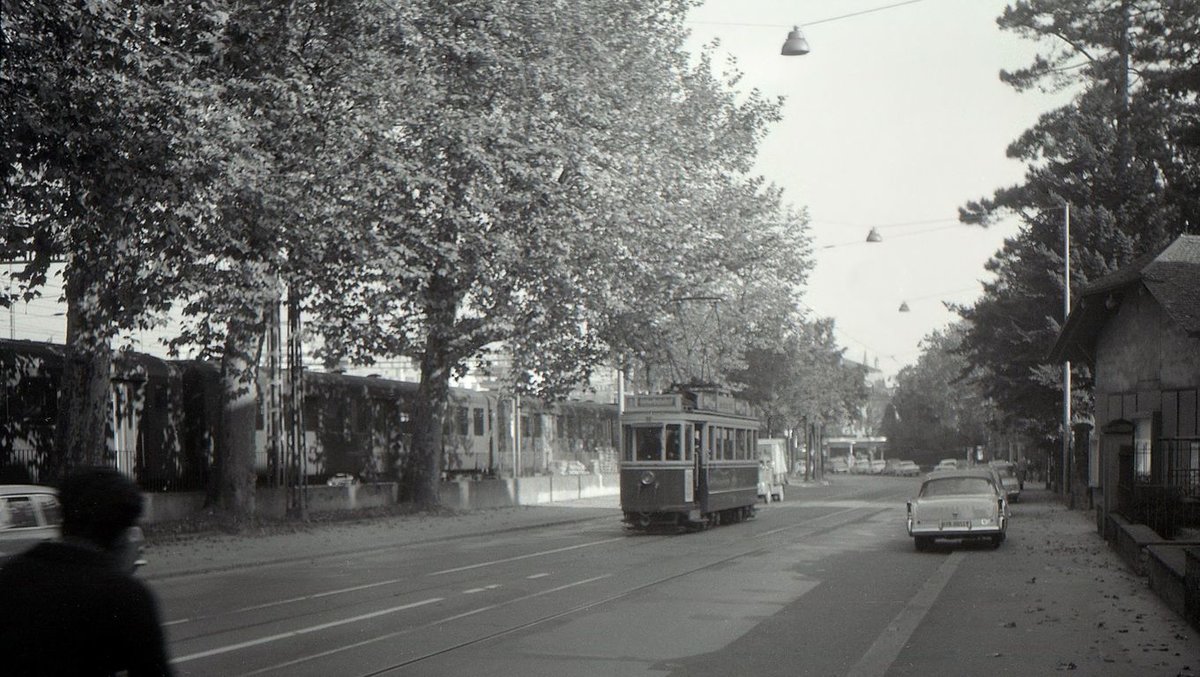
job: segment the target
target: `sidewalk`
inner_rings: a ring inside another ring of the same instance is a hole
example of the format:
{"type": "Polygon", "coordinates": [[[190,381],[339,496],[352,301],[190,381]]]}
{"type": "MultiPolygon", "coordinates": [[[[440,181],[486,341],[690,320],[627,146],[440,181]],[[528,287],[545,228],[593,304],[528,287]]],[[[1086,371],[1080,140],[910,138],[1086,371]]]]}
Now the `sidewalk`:
{"type": "Polygon", "coordinates": [[[618,495],[557,503],[446,514],[413,514],[308,523],[280,523],[235,534],[212,532],[163,536],[149,532],[145,556],[149,563],[138,571],[141,577],[151,580],[360,551],[366,548],[375,549],[452,539],[479,533],[509,531],[602,518],[620,520],[618,495]]]}
{"type": "Polygon", "coordinates": [[[998,567],[979,579],[979,586],[995,591],[995,602],[987,614],[1001,633],[997,639],[996,666],[1006,668],[995,674],[1046,674],[1050,671],[1073,671],[1082,675],[1200,675],[1200,635],[1149,588],[1147,579],[1126,566],[1120,557],[1097,532],[1093,510],[1068,510],[1056,494],[1027,482],[1018,502],[1013,504],[1008,541],[994,554],[998,567]],[[1090,651],[1072,655],[1064,647],[1092,646],[1090,651]]]}

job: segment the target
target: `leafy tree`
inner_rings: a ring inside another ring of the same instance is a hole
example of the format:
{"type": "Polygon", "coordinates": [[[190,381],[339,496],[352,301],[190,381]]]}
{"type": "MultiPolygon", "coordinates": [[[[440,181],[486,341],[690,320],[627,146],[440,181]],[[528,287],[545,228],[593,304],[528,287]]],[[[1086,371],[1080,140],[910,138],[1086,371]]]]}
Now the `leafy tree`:
{"type": "Polygon", "coordinates": [[[784,435],[808,441],[809,432],[813,426],[828,428],[851,422],[862,408],[868,396],[864,370],[842,359],[844,350],[837,346],[833,332],[833,321],[827,318],[811,321],[792,315],[780,334],[759,342],[747,354],[745,369],[737,372],[737,379],[745,384],[740,393],[759,407],[765,417],[768,435],[784,435]]]}
{"type": "MultiPolygon", "coordinates": [[[[1047,441],[1058,436],[1057,403],[1062,395],[1059,369],[1045,361],[1063,320],[1063,205],[1070,204],[1072,290],[1114,270],[1196,222],[1195,164],[1179,142],[1180,120],[1195,118],[1195,102],[1164,87],[1129,81],[1132,74],[1167,63],[1162,52],[1172,41],[1162,28],[1180,21],[1194,29],[1198,12],[1179,3],[1126,0],[1032,0],[1011,5],[997,21],[1002,28],[1044,42],[1049,46],[1027,67],[1000,75],[1018,90],[1070,88],[1077,93],[1070,104],[1046,114],[1008,148],[1008,155],[1028,166],[1024,183],[996,190],[992,197],[968,203],[960,213],[965,222],[985,225],[1002,214],[1016,214],[1024,226],[985,266],[997,277],[986,284],[983,297],[972,306],[957,308],[969,327],[960,347],[983,387],[984,394],[996,402],[1010,428],[1047,441]]],[[[1076,411],[1088,412],[1089,373],[1076,366],[1076,379],[1082,393],[1076,411]]]]}
{"type": "Polygon", "coordinates": [[[979,382],[969,378],[970,370],[967,361],[959,352],[959,344],[968,330],[963,322],[935,332],[923,339],[921,355],[916,365],[907,366],[899,372],[892,400],[891,415],[885,418],[883,431],[893,454],[901,454],[920,463],[930,464],[942,458],[957,455],[961,448],[986,444],[989,439],[989,426],[994,417],[993,407],[981,390],[979,382]]]}
{"type": "MultiPolygon", "coordinates": [[[[319,285],[317,306],[337,320],[321,325],[325,355],[367,361],[378,355],[409,355],[421,363],[413,444],[402,471],[402,494],[419,505],[436,504],[440,474],[438,449],[450,377],[490,345],[505,344],[515,353],[514,390],[552,395],[579,381],[617,347],[625,326],[607,318],[662,317],[662,307],[685,294],[710,295],[725,288],[691,286],[728,268],[736,255],[715,243],[728,233],[762,235],[736,228],[744,215],[717,201],[736,197],[739,209],[767,198],[758,184],[736,177],[749,168],[754,143],[778,108],[754,94],[739,101],[708,65],[690,66],[679,42],[686,3],[613,1],[547,4],[525,0],[455,3],[427,0],[399,19],[401,36],[388,56],[410,78],[390,83],[381,94],[396,113],[373,162],[388,170],[379,177],[388,188],[361,204],[350,240],[370,243],[369,252],[347,285],[319,285]],[[689,272],[712,265],[705,277],[689,272]]],[[[737,242],[741,253],[760,239],[737,242]]]]}
{"type": "Polygon", "coordinates": [[[171,253],[181,264],[180,287],[184,313],[191,318],[171,348],[195,348],[200,356],[220,359],[226,398],[216,498],[231,518],[240,519],[255,513],[255,428],[258,367],[269,325],[278,319],[280,298],[286,293],[297,306],[313,281],[342,273],[341,263],[327,256],[330,242],[339,242],[347,212],[345,186],[358,180],[369,185],[369,175],[349,159],[367,153],[377,126],[374,88],[379,79],[377,49],[392,36],[391,11],[368,2],[244,2],[230,0],[214,18],[211,51],[192,62],[193,84],[185,100],[189,126],[176,142],[191,151],[185,159],[193,181],[192,205],[198,214],[196,235],[171,253]]]}
{"type": "MultiPolygon", "coordinates": [[[[171,265],[159,255],[173,235],[186,225],[187,213],[175,210],[184,192],[182,178],[173,173],[173,137],[183,127],[171,85],[178,82],[177,63],[198,46],[194,40],[181,39],[191,22],[190,6],[144,6],[137,2],[64,3],[37,1],[5,4],[2,25],[5,63],[0,80],[3,162],[0,202],[9,223],[3,243],[5,260],[27,260],[18,277],[20,298],[37,297],[52,263],[64,260],[65,297],[67,302],[67,351],[59,400],[51,481],[71,466],[105,462],[111,342],[122,329],[145,326],[149,314],[170,304],[171,265]]],[[[5,295],[0,301],[6,306],[16,300],[5,295]]]]}

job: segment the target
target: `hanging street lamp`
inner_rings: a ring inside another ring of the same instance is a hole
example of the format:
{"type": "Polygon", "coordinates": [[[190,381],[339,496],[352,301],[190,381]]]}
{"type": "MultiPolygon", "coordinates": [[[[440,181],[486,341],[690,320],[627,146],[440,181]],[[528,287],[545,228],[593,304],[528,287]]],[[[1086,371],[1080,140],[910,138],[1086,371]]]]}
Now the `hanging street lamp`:
{"type": "Polygon", "coordinates": [[[784,43],[781,50],[781,54],[787,56],[804,55],[810,53],[810,48],[802,32],[798,26],[794,26],[784,43]]]}

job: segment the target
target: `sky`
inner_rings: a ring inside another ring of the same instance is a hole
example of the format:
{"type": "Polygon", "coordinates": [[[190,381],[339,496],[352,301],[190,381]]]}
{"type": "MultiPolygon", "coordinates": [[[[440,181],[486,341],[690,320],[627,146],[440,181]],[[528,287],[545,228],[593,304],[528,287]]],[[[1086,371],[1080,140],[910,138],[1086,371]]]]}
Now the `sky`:
{"type": "Polygon", "coordinates": [[[775,125],[760,147],[757,171],[784,190],[785,202],[808,211],[815,263],[803,303],[818,316],[835,318],[838,338],[847,358],[876,365],[889,377],[919,358],[921,339],[957,319],[942,302],[970,303],[980,295],[987,259],[1018,229],[1015,220],[984,228],[957,223],[958,207],[1023,179],[1024,166],[1005,156],[1007,146],[1037,121],[1039,114],[1067,102],[1065,96],[1017,92],[999,80],[999,71],[1027,66],[1039,45],[999,29],[995,21],[1009,2],[993,0],[815,0],[708,0],[689,16],[691,50],[718,38],[717,54],[734,56],[743,75],[742,87],[785,98],[782,121],[775,125]],[[784,57],[779,51],[792,25],[799,25],[812,49],[808,55],[784,57]],[[866,243],[870,228],[877,228],[883,242],[866,243]],[[911,311],[898,312],[904,302],[911,311]]]}
{"type": "MultiPolygon", "coordinates": [[[[760,146],[757,171],[783,188],[786,202],[809,213],[815,263],[805,297],[798,300],[816,315],[836,319],[836,335],[848,358],[877,366],[889,377],[919,358],[921,339],[956,319],[942,302],[970,303],[980,294],[985,262],[1017,228],[1013,221],[985,229],[957,223],[957,207],[1022,179],[1024,166],[1005,157],[1006,146],[1036,121],[1039,114],[1065,102],[1065,97],[1017,92],[998,80],[1000,69],[1024,67],[1036,52],[1036,44],[999,30],[994,21],[1008,3],[1003,0],[709,0],[692,11],[687,24],[693,51],[717,38],[717,54],[734,56],[744,76],[741,86],[784,98],[783,116],[760,146]],[[787,58],[778,53],[793,24],[801,25],[812,52],[787,58]],[[883,236],[879,244],[864,241],[872,226],[883,236]],[[906,302],[911,312],[897,311],[906,302]]],[[[65,320],[52,287],[43,299],[14,307],[8,319],[10,336],[62,343],[65,320]]],[[[153,338],[146,337],[141,349],[153,349],[153,338]]]]}

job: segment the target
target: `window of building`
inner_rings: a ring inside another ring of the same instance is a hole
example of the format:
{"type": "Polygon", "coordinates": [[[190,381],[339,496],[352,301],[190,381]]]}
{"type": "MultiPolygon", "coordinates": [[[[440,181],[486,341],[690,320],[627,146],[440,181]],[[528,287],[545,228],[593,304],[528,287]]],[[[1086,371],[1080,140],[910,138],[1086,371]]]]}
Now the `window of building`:
{"type": "Polygon", "coordinates": [[[1152,418],[1140,418],[1135,421],[1134,442],[1134,459],[1135,481],[1143,483],[1152,482],[1152,418]]]}

